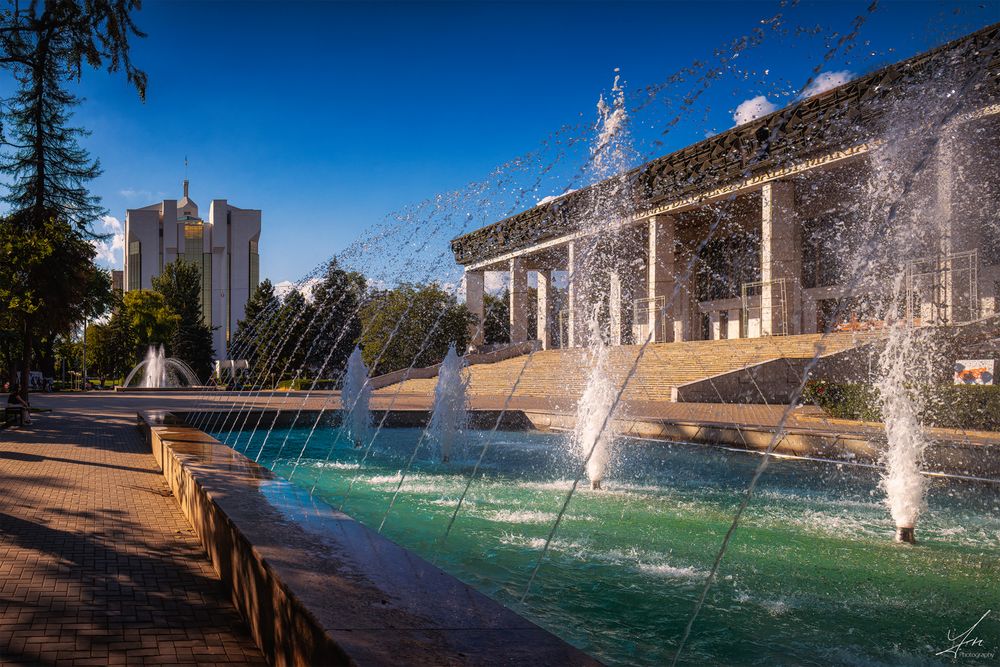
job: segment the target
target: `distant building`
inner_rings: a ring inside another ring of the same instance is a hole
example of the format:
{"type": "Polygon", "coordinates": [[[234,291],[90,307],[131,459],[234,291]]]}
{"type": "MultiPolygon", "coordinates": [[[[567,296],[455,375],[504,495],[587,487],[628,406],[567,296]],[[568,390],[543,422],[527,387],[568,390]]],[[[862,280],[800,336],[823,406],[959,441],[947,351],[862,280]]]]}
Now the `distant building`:
{"type": "Polygon", "coordinates": [[[112,291],[119,294],[124,291],[124,271],[120,270],[111,270],[112,284],[112,291]]]}
{"type": "Polygon", "coordinates": [[[152,288],[152,279],[160,274],[164,266],[180,257],[196,265],[202,275],[202,310],[205,323],[212,327],[214,351],[217,358],[226,358],[229,340],[244,312],[246,302],[259,281],[259,240],[261,229],[261,211],[257,209],[242,209],[231,205],[224,199],[211,200],[207,221],[200,217],[198,205],[189,197],[189,182],[184,180],[182,200],[167,200],[141,208],[127,210],[125,221],[124,291],[152,288]]]}

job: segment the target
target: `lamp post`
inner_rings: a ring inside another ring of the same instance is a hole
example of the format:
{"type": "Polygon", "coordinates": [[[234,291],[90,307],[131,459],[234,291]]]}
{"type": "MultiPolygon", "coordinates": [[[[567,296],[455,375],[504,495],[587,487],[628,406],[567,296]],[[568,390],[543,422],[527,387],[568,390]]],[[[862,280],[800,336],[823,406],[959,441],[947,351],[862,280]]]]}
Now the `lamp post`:
{"type": "Polygon", "coordinates": [[[86,356],[87,334],[87,319],[85,315],[83,326],[82,361],[83,374],[82,381],[82,390],[87,392],[87,363],[86,356]]]}

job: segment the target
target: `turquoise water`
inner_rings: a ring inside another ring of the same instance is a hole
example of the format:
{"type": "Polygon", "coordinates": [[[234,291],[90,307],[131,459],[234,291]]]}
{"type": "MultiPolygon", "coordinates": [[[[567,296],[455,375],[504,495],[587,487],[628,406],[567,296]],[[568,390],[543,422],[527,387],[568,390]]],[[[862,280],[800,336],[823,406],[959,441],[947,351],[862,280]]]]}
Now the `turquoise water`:
{"type": "MultiPolygon", "coordinates": [[[[668,665],[742,494],[760,459],[758,455],[700,446],[629,440],[618,442],[603,492],[579,487],[525,602],[519,600],[579,465],[561,434],[500,432],[494,435],[493,445],[446,542],[440,540],[477,457],[484,433],[470,433],[450,464],[437,464],[430,444],[422,444],[382,533],[589,653],[612,665],[668,665]]],[[[798,665],[997,664],[1000,650],[1000,486],[989,483],[936,478],[931,481],[927,512],[917,527],[918,546],[892,544],[893,527],[877,487],[877,471],[861,466],[797,460],[774,460],[767,471],[730,546],[683,655],[681,664],[798,665]],[[953,646],[947,635],[963,632],[990,609],[991,613],[970,636],[982,642],[962,649],[984,657],[935,655],[953,646]]],[[[361,468],[361,452],[338,437],[337,428],[323,427],[316,431],[292,479],[377,530],[421,432],[417,429],[384,429],[361,468]]],[[[308,428],[273,432],[259,461],[284,477],[290,476],[308,428]]],[[[214,434],[255,458],[264,436],[214,434]]]]}

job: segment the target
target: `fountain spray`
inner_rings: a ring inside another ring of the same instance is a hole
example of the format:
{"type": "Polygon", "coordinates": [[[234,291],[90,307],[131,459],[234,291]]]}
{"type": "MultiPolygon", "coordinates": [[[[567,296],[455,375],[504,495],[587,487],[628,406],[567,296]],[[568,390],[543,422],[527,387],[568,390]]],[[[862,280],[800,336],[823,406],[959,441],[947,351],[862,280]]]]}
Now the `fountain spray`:
{"type": "Polygon", "coordinates": [[[588,324],[592,341],[588,355],[590,370],[586,387],[578,403],[573,440],[582,456],[592,453],[587,463],[587,473],[592,489],[600,489],[610,455],[610,448],[615,436],[612,426],[613,418],[605,425],[605,418],[611,414],[616,402],[617,387],[608,374],[608,359],[609,349],[600,335],[597,315],[595,314],[589,318],[588,324]]]}
{"type": "Polygon", "coordinates": [[[597,104],[598,119],[595,128],[596,136],[591,148],[591,171],[598,184],[590,189],[587,214],[582,221],[586,236],[579,241],[579,257],[570,268],[571,309],[585,318],[586,329],[575,344],[582,343],[587,349],[588,374],[586,387],[578,402],[572,443],[582,456],[588,456],[586,467],[592,490],[600,489],[616,436],[614,430],[617,384],[611,376],[609,360],[609,337],[616,343],[620,337],[621,315],[612,311],[621,308],[620,281],[615,280],[619,293],[616,299],[612,298],[610,285],[622,258],[635,248],[625,249],[630,237],[622,232],[620,221],[630,218],[633,195],[626,173],[636,157],[628,127],[629,121],[620,75],[617,68],[609,103],[601,96],[597,104]],[[602,319],[605,308],[607,317],[602,319]]]}
{"type": "Polygon", "coordinates": [[[367,437],[370,425],[370,413],[369,404],[371,396],[371,387],[368,381],[368,369],[363,360],[360,349],[356,346],[348,359],[347,369],[341,394],[341,405],[346,412],[343,418],[347,428],[347,433],[356,448],[360,448],[367,437]]]}
{"type": "Polygon", "coordinates": [[[469,377],[462,378],[462,372],[465,366],[465,360],[458,356],[453,342],[449,347],[446,357],[440,367],[436,386],[432,416],[428,429],[440,447],[442,461],[447,462],[450,457],[454,442],[465,426],[467,419],[467,394],[469,377]]]}

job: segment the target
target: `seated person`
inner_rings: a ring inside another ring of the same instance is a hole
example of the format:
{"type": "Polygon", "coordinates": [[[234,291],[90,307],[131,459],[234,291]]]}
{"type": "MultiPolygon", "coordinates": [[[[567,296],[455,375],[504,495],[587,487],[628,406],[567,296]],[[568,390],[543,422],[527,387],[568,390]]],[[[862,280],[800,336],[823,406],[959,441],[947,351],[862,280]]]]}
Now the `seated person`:
{"type": "Polygon", "coordinates": [[[8,408],[19,407],[22,409],[23,419],[23,424],[31,424],[30,419],[29,404],[24,399],[20,397],[18,388],[15,385],[12,389],[8,399],[8,408]]]}

